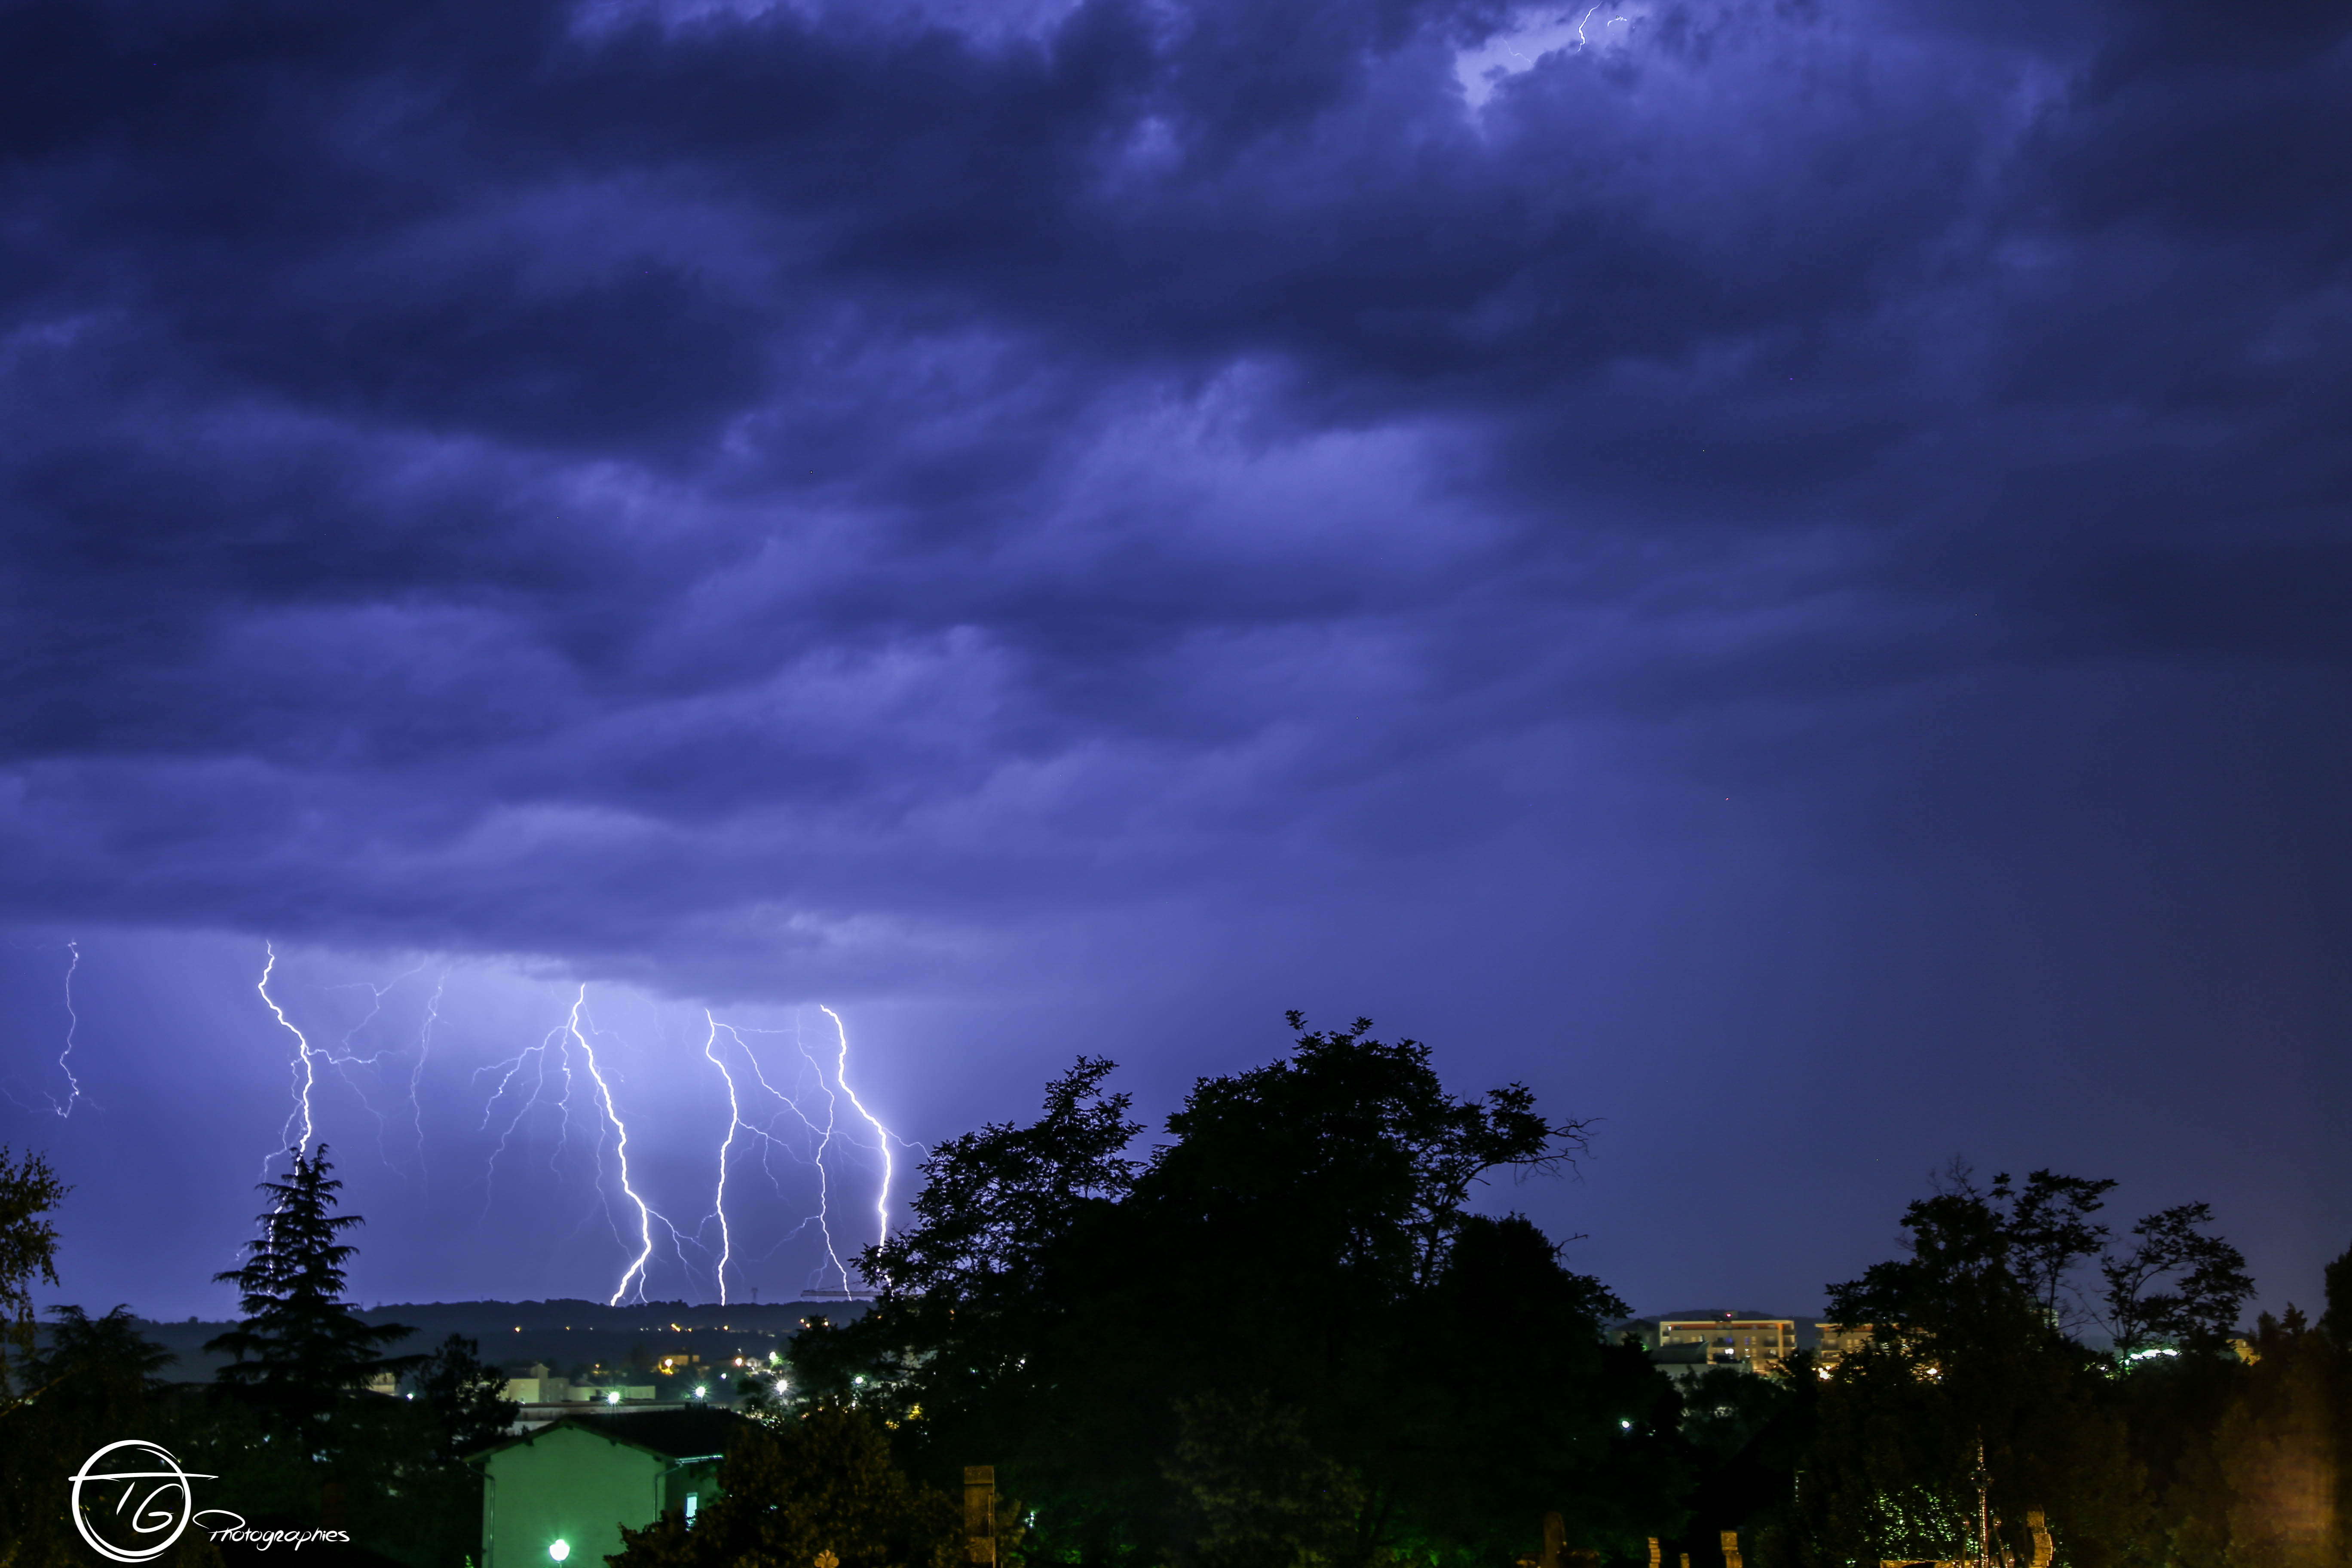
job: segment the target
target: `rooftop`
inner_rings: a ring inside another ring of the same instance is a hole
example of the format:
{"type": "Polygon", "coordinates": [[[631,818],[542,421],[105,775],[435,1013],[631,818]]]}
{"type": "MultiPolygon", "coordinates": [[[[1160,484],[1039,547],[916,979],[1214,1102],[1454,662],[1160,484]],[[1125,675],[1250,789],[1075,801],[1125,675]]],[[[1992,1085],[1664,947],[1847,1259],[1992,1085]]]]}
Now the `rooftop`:
{"type": "Polygon", "coordinates": [[[554,1432],[576,1428],[677,1461],[723,1454],[736,1435],[755,1424],[749,1419],[724,1409],[698,1405],[668,1409],[625,1411],[603,1415],[571,1415],[468,1457],[471,1463],[505,1449],[536,1441],[554,1432]]]}

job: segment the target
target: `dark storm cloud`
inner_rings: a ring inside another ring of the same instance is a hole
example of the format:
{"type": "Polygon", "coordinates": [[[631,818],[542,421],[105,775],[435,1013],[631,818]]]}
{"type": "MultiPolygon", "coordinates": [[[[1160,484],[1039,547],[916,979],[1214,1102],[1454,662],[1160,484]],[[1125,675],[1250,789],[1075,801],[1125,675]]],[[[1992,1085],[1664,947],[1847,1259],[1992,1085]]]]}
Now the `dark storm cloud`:
{"type": "Polygon", "coordinates": [[[853,14],[457,5],[13,5],[0,23],[5,537],[5,827],[13,915],[194,921],[501,950],[643,954],[708,943],[902,942],[1028,911],[1248,887],[1308,839],[1395,855],[1484,841],[1599,777],[1946,776],[1933,758],[2002,681],[2335,680],[2348,637],[2352,68],[2341,14],[2308,7],[1637,6],[1466,100],[1456,62],[1530,20],[1493,4],[1087,4],[1025,30],[853,14]]]}

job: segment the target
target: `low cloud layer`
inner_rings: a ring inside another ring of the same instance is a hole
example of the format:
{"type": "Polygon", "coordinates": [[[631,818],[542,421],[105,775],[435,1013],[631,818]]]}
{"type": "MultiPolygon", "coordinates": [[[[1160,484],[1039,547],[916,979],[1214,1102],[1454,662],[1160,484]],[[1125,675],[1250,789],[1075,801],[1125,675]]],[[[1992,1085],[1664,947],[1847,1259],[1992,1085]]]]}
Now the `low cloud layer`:
{"type": "MultiPolygon", "coordinates": [[[[2351,1018],[2344,821],[2352,496],[2352,32],[2321,5],[1808,4],[1514,8],[1483,0],[1225,0],[989,9],[425,4],[15,5],[1,12],[0,482],[0,917],[40,932],[123,926],[287,935],[328,947],[510,954],[686,995],[884,1004],[1304,987],[1345,1011],[1395,973],[1424,1033],[1465,988],[1482,1028],[1510,1040],[1604,1039],[1653,1062],[1753,1050],[1796,1077],[1888,1047],[1983,943],[2064,955],[2057,980],[1973,968],[1988,1016],[2094,1019],[2081,1049],[2190,1077],[2247,995],[2268,998],[2263,1059],[2309,1066],[2351,1018]],[[2197,1026],[2155,1047],[2179,952],[2211,984],[2197,1026]]],[[[2293,1216],[2298,1237],[2352,1222],[2340,1205],[2293,1216]]]]}

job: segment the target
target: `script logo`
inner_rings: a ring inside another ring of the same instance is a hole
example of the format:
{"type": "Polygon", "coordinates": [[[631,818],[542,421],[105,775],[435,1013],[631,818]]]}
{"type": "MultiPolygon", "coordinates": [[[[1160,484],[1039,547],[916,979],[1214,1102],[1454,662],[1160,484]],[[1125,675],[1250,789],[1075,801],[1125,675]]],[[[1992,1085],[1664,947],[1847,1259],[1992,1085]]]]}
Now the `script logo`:
{"type": "Polygon", "coordinates": [[[184,1471],[173,1455],[157,1445],[135,1438],[113,1442],[91,1454],[71,1479],[71,1510],[78,1531],[91,1548],[117,1563],[138,1563],[152,1560],[172,1548],[195,1515],[190,1481],[213,1476],[184,1471]],[[103,1486],[121,1482],[106,1531],[100,1527],[109,1515],[95,1520],[84,1503],[84,1488],[103,1486]]]}

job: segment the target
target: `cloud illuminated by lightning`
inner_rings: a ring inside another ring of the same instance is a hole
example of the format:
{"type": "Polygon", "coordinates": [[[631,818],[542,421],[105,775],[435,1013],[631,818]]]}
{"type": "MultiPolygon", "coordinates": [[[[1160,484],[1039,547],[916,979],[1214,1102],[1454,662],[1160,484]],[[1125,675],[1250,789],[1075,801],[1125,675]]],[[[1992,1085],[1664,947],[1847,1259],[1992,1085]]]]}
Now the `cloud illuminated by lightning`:
{"type": "Polygon", "coordinates": [[[1559,53],[1618,47],[1628,42],[1633,24],[1646,10],[1640,4],[1603,20],[1597,37],[1591,28],[1600,5],[1591,4],[1582,11],[1540,5],[1525,8],[1475,46],[1456,51],[1454,71],[1470,110],[1482,110],[1506,79],[1532,70],[1546,56],[1559,53]],[[1607,29],[1623,27],[1626,32],[1612,34],[1607,29]]]}

